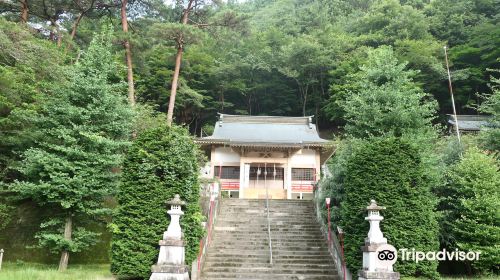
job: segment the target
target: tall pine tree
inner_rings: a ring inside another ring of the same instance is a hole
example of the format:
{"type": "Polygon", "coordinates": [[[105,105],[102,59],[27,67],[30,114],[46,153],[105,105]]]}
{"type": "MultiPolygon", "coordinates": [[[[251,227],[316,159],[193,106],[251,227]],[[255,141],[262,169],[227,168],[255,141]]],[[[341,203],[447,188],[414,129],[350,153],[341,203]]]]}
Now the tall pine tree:
{"type": "Polygon", "coordinates": [[[41,224],[40,229],[36,236],[40,246],[49,248],[52,252],[61,254],[59,269],[66,270],[70,253],[81,251],[96,242],[97,233],[85,228],[85,222],[98,219],[110,211],[103,203],[104,199],[115,192],[123,152],[128,144],[127,138],[130,133],[133,114],[124,97],[123,84],[116,78],[117,66],[112,59],[110,37],[110,30],[104,29],[101,34],[95,35],[87,51],[80,62],[68,68],[69,82],[56,90],[56,94],[48,96],[43,102],[40,112],[33,120],[37,129],[36,145],[24,152],[22,161],[18,169],[24,176],[23,180],[15,182],[11,187],[21,198],[30,199],[47,209],[52,209],[53,215],[41,224]]]}

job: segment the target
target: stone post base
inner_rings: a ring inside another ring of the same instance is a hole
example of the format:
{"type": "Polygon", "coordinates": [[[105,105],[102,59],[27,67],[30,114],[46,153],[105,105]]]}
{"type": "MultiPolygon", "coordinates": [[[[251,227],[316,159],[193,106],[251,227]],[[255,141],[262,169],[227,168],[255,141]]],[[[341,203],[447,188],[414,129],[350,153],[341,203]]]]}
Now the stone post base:
{"type": "Polygon", "coordinates": [[[150,280],[189,280],[188,267],[186,266],[180,266],[163,264],[161,265],[153,265],[152,268],[152,274],[150,278],[150,280]]]}
{"type": "Polygon", "coordinates": [[[363,271],[359,271],[358,274],[358,280],[399,280],[401,275],[397,272],[377,272],[363,271]]]}

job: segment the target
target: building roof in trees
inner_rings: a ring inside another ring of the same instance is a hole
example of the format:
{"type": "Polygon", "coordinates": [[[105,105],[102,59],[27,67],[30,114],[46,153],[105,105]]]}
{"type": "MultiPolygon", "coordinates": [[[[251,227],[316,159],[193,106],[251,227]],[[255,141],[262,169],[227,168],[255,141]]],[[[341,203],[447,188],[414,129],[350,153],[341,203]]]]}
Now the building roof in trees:
{"type": "Polygon", "coordinates": [[[210,144],[229,144],[232,146],[259,146],[282,147],[297,147],[312,146],[321,147],[327,144],[329,141],[319,137],[315,124],[312,123],[312,116],[300,117],[264,116],[230,115],[226,114],[219,114],[219,119],[216,123],[213,135],[206,137],[199,138],[196,142],[210,144]]]}
{"type": "MultiPolygon", "coordinates": [[[[459,130],[464,131],[478,131],[484,126],[488,126],[489,119],[491,118],[490,116],[480,115],[457,115],[458,122],[458,126],[459,130]]],[[[453,115],[448,115],[448,123],[453,126],[455,126],[455,120],[453,115]]]]}

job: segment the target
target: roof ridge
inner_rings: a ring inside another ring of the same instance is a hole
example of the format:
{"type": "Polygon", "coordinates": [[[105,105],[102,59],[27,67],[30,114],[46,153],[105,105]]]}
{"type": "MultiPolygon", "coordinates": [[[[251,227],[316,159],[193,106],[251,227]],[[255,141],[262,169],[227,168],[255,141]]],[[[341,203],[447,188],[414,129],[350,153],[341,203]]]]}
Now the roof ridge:
{"type": "Polygon", "coordinates": [[[297,117],[275,116],[262,116],[240,115],[234,115],[220,114],[219,122],[226,123],[258,123],[289,124],[294,124],[309,125],[312,121],[313,116],[297,117]]]}
{"type": "Polygon", "coordinates": [[[314,115],[306,116],[281,116],[263,115],[236,115],[232,114],[218,113],[220,116],[229,117],[239,117],[246,118],[244,117],[259,118],[298,118],[302,119],[303,118],[307,118],[314,117],[314,115]]]}

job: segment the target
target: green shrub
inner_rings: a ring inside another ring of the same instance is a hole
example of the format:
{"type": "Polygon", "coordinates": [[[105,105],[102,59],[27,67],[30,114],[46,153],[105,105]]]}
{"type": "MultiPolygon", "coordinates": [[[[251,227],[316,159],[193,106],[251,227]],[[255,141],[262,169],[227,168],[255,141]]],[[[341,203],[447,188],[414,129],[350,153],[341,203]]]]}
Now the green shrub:
{"type": "MultiPolygon", "coordinates": [[[[371,199],[375,199],[379,205],[386,206],[387,210],[383,211],[384,220],[381,225],[382,230],[389,243],[398,248],[414,248],[419,251],[435,251],[439,250],[438,233],[438,227],[434,213],[435,205],[435,200],[430,191],[429,180],[426,175],[425,168],[417,148],[403,140],[394,138],[381,139],[373,138],[368,141],[356,141],[356,146],[346,161],[345,177],[343,181],[343,197],[340,204],[341,225],[345,232],[345,249],[346,261],[349,267],[354,273],[361,268],[362,255],[360,249],[369,230],[369,223],[363,219],[367,215],[366,207],[371,199]]],[[[398,261],[394,269],[404,275],[424,276],[433,278],[437,276],[437,262],[406,262],[398,261]]]]}
{"type": "Polygon", "coordinates": [[[467,263],[466,267],[472,267],[476,272],[481,274],[498,273],[500,258],[500,175],[496,161],[476,148],[472,148],[467,151],[462,159],[455,164],[450,166],[446,176],[446,184],[440,191],[442,197],[439,208],[443,215],[441,226],[441,235],[445,246],[450,250],[458,249],[464,251],[482,251],[479,260],[467,263]]]}
{"type": "Polygon", "coordinates": [[[188,133],[185,129],[178,127],[157,127],[141,133],[129,150],[123,169],[123,180],[117,198],[119,205],[112,224],[113,234],[111,249],[111,271],[121,278],[149,278],[151,266],[157,261],[158,253],[158,242],[161,238],[169,223],[165,201],[170,200],[176,194],[180,194],[181,198],[188,203],[184,210],[185,215],[181,219],[186,247],[186,260],[188,264],[196,258],[199,247],[199,241],[203,234],[201,223],[202,218],[199,203],[199,189],[197,156],[198,150],[188,133]]]}

